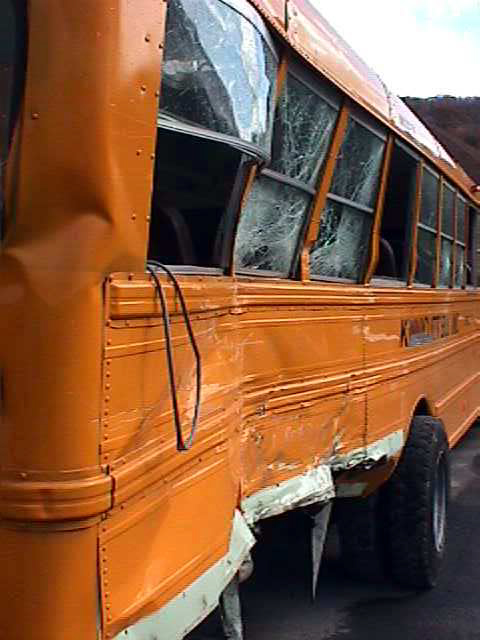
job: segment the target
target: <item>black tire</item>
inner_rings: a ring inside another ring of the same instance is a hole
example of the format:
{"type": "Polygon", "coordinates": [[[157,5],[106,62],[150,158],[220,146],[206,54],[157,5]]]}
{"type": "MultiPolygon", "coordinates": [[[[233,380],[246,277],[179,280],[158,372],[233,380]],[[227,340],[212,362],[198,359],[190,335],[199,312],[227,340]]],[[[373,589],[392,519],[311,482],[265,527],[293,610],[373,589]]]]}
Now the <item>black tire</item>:
{"type": "Polygon", "coordinates": [[[435,586],[445,551],[446,539],[447,513],[450,485],[449,447],[441,421],[427,416],[418,416],[413,419],[409,435],[400,460],[387,485],[389,541],[389,562],[391,574],[394,581],[405,587],[419,589],[428,589],[435,586]]]}
{"type": "Polygon", "coordinates": [[[376,492],[364,498],[341,498],[336,501],[335,514],[341,554],[341,562],[345,573],[351,577],[369,582],[377,582],[383,580],[385,573],[385,544],[382,526],[382,506],[380,502],[380,493],[376,492]]]}

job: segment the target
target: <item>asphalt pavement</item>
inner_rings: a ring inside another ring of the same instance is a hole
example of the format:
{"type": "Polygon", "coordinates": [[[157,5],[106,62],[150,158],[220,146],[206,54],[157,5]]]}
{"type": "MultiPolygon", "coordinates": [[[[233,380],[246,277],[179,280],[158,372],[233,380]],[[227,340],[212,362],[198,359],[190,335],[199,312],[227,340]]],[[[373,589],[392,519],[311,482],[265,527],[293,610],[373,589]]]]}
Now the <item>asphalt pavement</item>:
{"type": "MultiPolygon", "coordinates": [[[[241,593],[246,640],[373,640],[377,638],[388,640],[480,640],[480,427],[477,423],[452,452],[452,491],[449,514],[448,545],[443,570],[437,586],[433,590],[419,593],[396,588],[389,581],[373,584],[358,582],[345,576],[341,569],[334,532],[330,537],[325,561],[321,569],[316,600],[312,601],[310,590],[310,575],[308,520],[301,516],[289,516],[265,525],[260,539],[254,550],[255,569],[251,578],[241,586],[241,593]]],[[[188,636],[188,640],[219,640],[222,636],[218,612],[214,612],[204,623],[188,636]]]]}

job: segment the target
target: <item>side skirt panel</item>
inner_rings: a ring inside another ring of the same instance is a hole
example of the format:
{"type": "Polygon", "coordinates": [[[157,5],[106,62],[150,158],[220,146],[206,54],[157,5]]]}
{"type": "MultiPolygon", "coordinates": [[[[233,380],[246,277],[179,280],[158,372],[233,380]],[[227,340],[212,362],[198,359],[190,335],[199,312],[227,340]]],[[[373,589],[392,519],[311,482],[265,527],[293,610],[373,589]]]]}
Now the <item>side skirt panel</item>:
{"type": "Polygon", "coordinates": [[[115,640],[169,640],[180,640],[197,625],[217,606],[221,593],[230,582],[256,541],[240,512],[236,510],[234,516],[229,550],[227,554],[200,577],[191,585],[156,613],[141,620],[115,636],[115,640]]]}

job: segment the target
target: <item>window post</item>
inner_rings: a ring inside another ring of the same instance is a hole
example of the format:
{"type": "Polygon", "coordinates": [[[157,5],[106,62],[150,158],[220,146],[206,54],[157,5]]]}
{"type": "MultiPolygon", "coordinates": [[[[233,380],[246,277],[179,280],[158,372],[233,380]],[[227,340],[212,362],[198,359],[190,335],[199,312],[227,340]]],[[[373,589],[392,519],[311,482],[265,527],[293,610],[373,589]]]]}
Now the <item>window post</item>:
{"type": "Polygon", "coordinates": [[[338,153],[342,144],[347,127],[349,114],[349,110],[345,102],[339,113],[335,131],[326,157],[325,170],[314,200],[309,224],[303,249],[301,253],[300,268],[300,277],[302,281],[308,281],[310,276],[309,269],[309,260],[310,250],[313,246],[316,240],[319,229],[321,216],[324,210],[328,193],[332,178],[338,153]]]}

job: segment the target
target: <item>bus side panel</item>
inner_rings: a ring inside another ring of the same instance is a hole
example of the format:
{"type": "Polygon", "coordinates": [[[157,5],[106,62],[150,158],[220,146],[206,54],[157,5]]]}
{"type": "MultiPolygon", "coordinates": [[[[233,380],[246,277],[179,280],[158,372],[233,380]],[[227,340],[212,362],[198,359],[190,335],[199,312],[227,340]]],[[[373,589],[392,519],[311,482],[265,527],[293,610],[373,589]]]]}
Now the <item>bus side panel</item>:
{"type": "MultiPolygon", "coordinates": [[[[239,437],[240,406],[238,391],[241,357],[235,339],[236,316],[231,314],[233,295],[232,279],[225,278],[179,277],[201,356],[202,392],[199,425],[190,451],[177,451],[167,368],[165,334],[157,293],[149,276],[118,274],[111,277],[106,298],[107,330],[105,336],[101,450],[102,460],[108,463],[114,484],[113,507],[103,522],[100,542],[102,611],[106,637],[110,637],[147,615],[161,608],[187,589],[227,554],[235,508],[238,500],[240,478],[239,457],[239,437]]],[[[170,285],[163,276],[159,276],[166,294],[170,317],[176,382],[184,439],[189,435],[195,401],[196,368],[183,317],[170,285]]],[[[188,621],[178,620],[179,632],[188,621]]]]}
{"type": "Polygon", "coordinates": [[[8,207],[0,262],[2,410],[0,453],[2,509],[6,503],[10,513],[1,513],[0,544],[2,599],[0,607],[0,636],[9,640],[97,640],[98,567],[97,524],[99,513],[109,508],[111,497],[107,478],[103,498],[93,506],[87,495],[106,469],[100,467],[99,457],[103,281],[112,268],[144,269],[156,133],[156,117],[166,3],[150,0],[101,2],[84,0],[80,3],[49,0],[29,0],[27,80],[14,151],[9,161],[8,207]],[[4,521],[9,516],[17,521],[16,529],[4,521]],[[45,475],[43,484],[35,483],[36,473],[45,475]]]}
{"type": "Polygon", "coordinates": [[[300,475],[319,465],[347,464],[348,455],[363,451],[365,440],[365,393],[355,382],[363,376],[363,354],[362,315],[356,307],[343,304],[351,292],[348,288],[340,289],[333,287],[326,290],[320,284],[308,286],[299,282],[255,281],[238,280],[239,324],[238,338],[243,350],[243,428],[242,451],[243,473],[242,494],[245,498],[257,492],[300,475]]]}
{"type": "MultiPolygon", "coordinates": [[[[480,348],[476,326],[474,302],[464,302],[466,293],[462,292],[452,299],[452,293],[412,291],[407,292],[391,291],[375,291],[378,304],[374,313],[366,317],[365,334],[366,371],[373,383],[368,391],[368,444],[372,443],[404,429],[406,437],[411,417],[420,398],[425,398],[432,414],[442,419],[451,443],[455,443],[477,416],[480,408],[480,376],[479,372],[480,348]],[[410,303],[401,305],[408,295],[410,303]],[[388,306],[381,303],[389,300],[388,306]]],[[[386,455],[400,455],[403,442],[400,436],[395,443],[393,439],[385,449],[386,455]]]]}
{"type": "Polygon", "coordinates": [[[98,589],[96,560],[97,526],[82,530],[60,532],[44,531],[24,531],[6,528],[0,529],[0,559],[2,591],[2,625],[0,629],[0,637],[10,640],[52,640],[93,639],[97,638],[98,589]]]}

